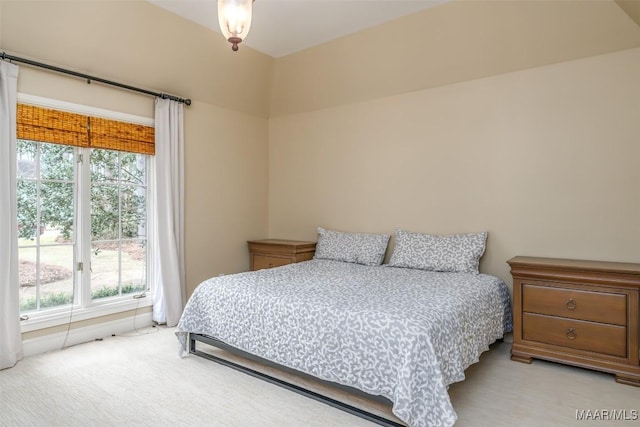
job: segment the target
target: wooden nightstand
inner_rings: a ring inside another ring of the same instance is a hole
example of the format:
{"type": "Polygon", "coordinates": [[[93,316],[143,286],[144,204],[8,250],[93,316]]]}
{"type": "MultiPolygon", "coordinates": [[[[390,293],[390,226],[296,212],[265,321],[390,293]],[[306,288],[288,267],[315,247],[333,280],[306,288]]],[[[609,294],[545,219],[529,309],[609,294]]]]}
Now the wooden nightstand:
{"type": "Polygon", "coordinates": [[[281,266],[302,261],[310,260],[314,257],[316,242],[291,240],[271,239],[264,240],[256,240],[248,241],[250,257],[250,268],[252,271],[256,270],[281,266]]]}
{"type": "Polygon", "coordinates": [[[511,359],[519,362],[532,363],[532,357],[613,373],[617,382],[640,387],[640,356],[639,352],[640,330],[639,322],[640,264],[525,257],[518,256],[508,261],[513,279],[514,326],[511,359]]]}

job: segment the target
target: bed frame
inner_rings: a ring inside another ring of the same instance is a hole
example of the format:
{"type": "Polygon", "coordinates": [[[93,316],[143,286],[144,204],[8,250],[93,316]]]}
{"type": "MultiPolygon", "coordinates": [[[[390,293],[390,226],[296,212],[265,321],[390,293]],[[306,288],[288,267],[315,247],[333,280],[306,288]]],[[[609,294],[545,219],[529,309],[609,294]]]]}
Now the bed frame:
{"type": "MultiPolygon", "coordinates": [[[[406,427],[405,423],[404,425],[380,416],[305,388],[252,369],[200,350],[196,350],[196,342],[201,342],[205,344],[231,352],[250,359],[273,365],[284,370],[289,369],[282,366],[242,351],[223,342],[212,337],[200,334],[189,333],[189,353],[205,358],[276,385],[326,404],[382,426],[389,427],[406,427]]],[[[349,387],[345,387],[348,390],[354,391],[360,394],[364,394],[375,399],[375,397],[349,387]]],[[[335,384],[314,378],[315,380],[335,387],[335,384]]]]}

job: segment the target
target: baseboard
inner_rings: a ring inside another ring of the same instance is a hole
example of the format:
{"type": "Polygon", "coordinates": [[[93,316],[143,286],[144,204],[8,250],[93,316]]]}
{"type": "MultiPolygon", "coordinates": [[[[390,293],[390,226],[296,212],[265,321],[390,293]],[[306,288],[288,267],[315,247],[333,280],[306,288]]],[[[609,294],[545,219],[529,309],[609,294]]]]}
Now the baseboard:
{"type": "Polygon", "coordinates": [[[136,329],[144,328],[152,325],[152,312],[143,312],[134,317],[129,317],[88,326],[77,328],[72,327],[69,331],[59,332],[25,340],[23,340],[23,356],[25,357],[47,352],[52,351],[61,350],[62,348],[91,341],[109,336],[130,332],[136,329]]]}

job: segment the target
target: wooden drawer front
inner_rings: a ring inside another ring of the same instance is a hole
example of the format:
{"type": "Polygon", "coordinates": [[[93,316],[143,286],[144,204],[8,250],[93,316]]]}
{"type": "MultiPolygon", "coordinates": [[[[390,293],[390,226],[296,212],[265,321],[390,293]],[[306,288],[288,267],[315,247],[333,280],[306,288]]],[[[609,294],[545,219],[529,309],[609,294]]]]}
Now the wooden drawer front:
{"type": "Polygon", "coordinates": [[[626,328],[621,326],[609,325],[583,321],[534,314],[523,313],[523,339],[533,341],[616,356],[627,357],[627,345],[626,328]]]}
{"type": "Polygon", "coordinates": [[[627,324],[627,296],[623,294],[587,291],[532,285],[523,285],[523,311],[533,313],[545,314],[624,326],[627,324]]]}
{"type": "Polygon", "coordinates": [[[295,262],[299,262],[311,260],[314,258],[315,251],[312,252],[302,253],[296,255],[295,258],[295,262]]]}
{"type": "Polygon", "coordinates": [[[253,255],[253,270],[256,270],[270,268],[286,265],[292,262],[290,258],[276,257],[267,256],[259,255],[253,255]]]}

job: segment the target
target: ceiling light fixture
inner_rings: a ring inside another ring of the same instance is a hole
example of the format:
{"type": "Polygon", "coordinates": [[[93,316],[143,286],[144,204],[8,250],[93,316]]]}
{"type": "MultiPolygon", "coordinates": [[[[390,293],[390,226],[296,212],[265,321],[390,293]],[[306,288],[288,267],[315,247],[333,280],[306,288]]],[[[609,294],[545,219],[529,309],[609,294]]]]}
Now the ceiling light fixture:
{"type": "Polygon", "coordinates": [[[223,34],[232,45],[232,51],[238,51],[238,44],[242,42],[248,33],[251,25],[252,13],[252,4],[254,0],[218,0],[218,15],[220,28],[223,34]]]}

